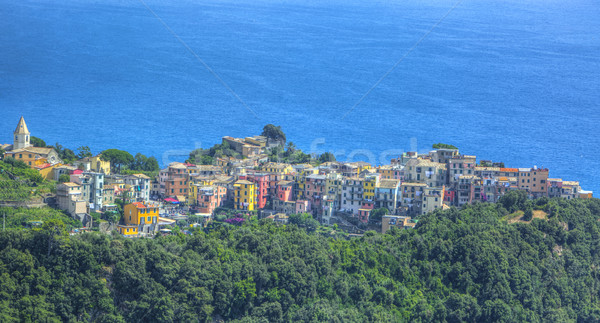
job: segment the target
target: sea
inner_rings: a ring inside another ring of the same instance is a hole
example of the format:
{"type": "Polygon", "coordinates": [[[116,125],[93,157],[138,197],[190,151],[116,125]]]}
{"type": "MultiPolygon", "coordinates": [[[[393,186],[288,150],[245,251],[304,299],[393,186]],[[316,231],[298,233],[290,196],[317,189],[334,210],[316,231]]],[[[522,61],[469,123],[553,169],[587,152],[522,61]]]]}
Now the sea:
{"type": "Polygon", "coordinates": [[[9,143],[20,116],[24,116],[32,135],[72,149],[87,145],[96,153],[111,147],[156,156],[163,167],[172,161],[183,161],[192,149],[210,147],[226,135],[240,137],[260,134],[265,124],[279,125],[296,147],[311,153],[333,152],[339,160],[363,160],[381,165],[405,151],[427,152],[435,142],[451,144],[480,159],[505,162],[506,166],[550,168],[550,177],[581,181],[582,188],[600,193],[600,5],[597,0],[492,0],[432,1],[410,0],[381,1],[331,0],[208,0],[204,1],[118,0],[22,0],[18,1],[0,0],[0,143],[9,143]]]}

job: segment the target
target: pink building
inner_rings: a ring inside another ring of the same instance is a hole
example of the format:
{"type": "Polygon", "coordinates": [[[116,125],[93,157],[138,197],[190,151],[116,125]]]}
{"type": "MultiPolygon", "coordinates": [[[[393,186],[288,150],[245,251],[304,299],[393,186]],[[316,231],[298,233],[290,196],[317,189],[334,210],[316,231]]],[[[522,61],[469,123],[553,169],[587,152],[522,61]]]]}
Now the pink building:
{"type": "Polygon", "coordinates": [[[227,196],[227,189],[223,186],[207,186],[199,189],[197,198],[199,211],[201,213],[212,214],[216,208],[222,206],[227,196]]]}
{"type": "Polygon", "coordinates": [[[373,202],[369,202],[365,201],[366,202],[363,202],[361,207],[359,210],[359,220],[364,223],[368,223],[370,215],[374,207],[373,202]]]}
{"type": "Polygon", "coordinates": [[[285,202],[290,201],[292,197],[292,193],[293,183],[290,181],[280,181],[277,186],[277,198],[281,201],[285,202]]]}
{"type": "Polygon", "coordinates": [[[297,200],[296,203],[296,213],[305,213],[309,212],[310,206],[310,202],[305,200],[297,200]]]}

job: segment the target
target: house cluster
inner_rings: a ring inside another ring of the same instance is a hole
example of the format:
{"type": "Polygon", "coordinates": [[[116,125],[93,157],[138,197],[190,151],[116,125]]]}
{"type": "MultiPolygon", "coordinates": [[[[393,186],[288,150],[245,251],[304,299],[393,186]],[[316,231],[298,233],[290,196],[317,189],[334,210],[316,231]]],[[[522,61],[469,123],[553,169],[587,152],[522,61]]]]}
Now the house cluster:
{"type": "Polygon", "coordinates": [[[376,167],[366,162],[327,162],[319,165],[305,164],[290,164],[269,162],[266,152],[268,148],[281,144],[260,136],[241,138],[224,137],[223,142],[240,154],[242,158],[216,158],[214,165],[203,165],[175,162],[160,171],[155,179],[142,174],[128,175],[111,174],[110,163],[97,156],[86,158],[69,165],[63,165],[53,148],[31,148],[28,129],[22,117],[15,131],[14,145],[2,145],[7,155],[23,161],[40,172],[45,178],[57,180],[65,173],[71,181],[57,185],[57,205],[74,216],[82,218],[91,211],[106,211],[115,208],[115,199],[119,198],[130,204],[125,213],[125,223],[118,228],[124,235],[154,232],[162,220],[158,216],[159,205],[183,204],[198,213],[210,218],[217,208],[224,207],[247,212],[261,210],[284,222],[289,214],[310,212],[324,224],[329,224],[336,212],[355,217],[363,223],[368,223],[373,210],[383,208],[388,209],[388,216],[382,217],[386,227],[397,226],[408,228],[414,226],[413,217],[451,206],[460,206],[477,201],[495,202],[510,190],[524,190],[532,197],[592,198],[592,192],[582,190],[578,182],[549,177],[549,169],[534,166],[525,168],[506,168],[503,164],[484,161],[477,163],[476,156],[461,154],[458,149],[435,149],[425,154],[408,152],[391,160],[390,164],[376,167]]]}
{"type": "Polygon", "coordinates": [[[394,219],[393,224],[402,223],[403,227],[411,227],[414,223],[412,217],[452,206],[460,206],[477,201],[497,202],[506,192],[513,190],[524,190],[532,197],[561,197],[567,199],[592,197],[592,192],[582,190],[578,182],[550,178],[548,169],[535,167],[521,168],[505,168],[502,164],[483,161],[478,164],[475,156],[460,154],[459,149],[435,149],[426,154],[408,152],[392,160],[390,165],[376,167],[364,162],[327,162],[317,166],[309,164],[289,164],[268,162],[265,154],[259,154],[242,159],[218,159],[215,165],[198,165],[176,162],[163,169],[153,182],[151,196],[157,199],[170,199],[185,203],[199,212],[209,215],[218,207],[227,207],[244,211],[263,210],[278,214],[280,218],[291,213],[310,212],[327,225],[333,215],[340,212],[356,217],[362,222],[367,223],[374,209],[387,208],[390,216],[401,216],[394,219]]]}

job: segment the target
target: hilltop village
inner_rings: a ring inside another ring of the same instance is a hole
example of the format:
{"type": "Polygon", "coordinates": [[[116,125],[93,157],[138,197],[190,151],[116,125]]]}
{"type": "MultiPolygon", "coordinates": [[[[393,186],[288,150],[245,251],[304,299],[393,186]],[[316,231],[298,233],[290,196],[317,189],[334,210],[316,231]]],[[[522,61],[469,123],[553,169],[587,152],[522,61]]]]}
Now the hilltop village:
{"type": "Polygon", "coordinates": [[[403,228],[413,228],[419,215],[437,210],[477,202],[496,202],[507,192],[521,190],[531,198],[556,197],[567,199],[592,198],[592,192],[583,190],[577,182],[550,177],[548,169],[535,167],[517,168],[505,167],[503,163],[477,160],[476,156],[463,154],[456,147],[439,144],[426,154],[407,152],[391,160],[389,165],[376,166],[365,162],[336,162],[331,154],[316,160],[310,158],[292,163],[279,162],[273,156],[273,151],[282,151],[286,143],[285,137],[272,125],[266,126],[263,135],[244,138],[223,137],[219,148],[234,152],[228,156],[213,156],[201,155],[184,162],[173,162],[152,177],[145,174],[119,174],[120,168],[101,155],[87,157],[65,164],[54,147],[34,147],[25,120],[21,118],[14,133],[14,144],[0,145],[0,153],[4,152],[3,159],[12,158],[39,172],[44,179],[61,182],[56,186],[55,206],[84,223],[89,221],[90,213],[114,212],[118,208],[116,200],[124,201],[120,219],[114,229],[126,236],[141,236],[153,234],[174,223],[173,215],[193,214],[201,218],[204,226],[211,222],[217,210],[229,210],[233,214],[270,218],[277,222],[286,223],[292,214],[309,213],[321,223],[327,225],[352,222],[366,225],[375,222],[384,232],[392,226],[403,228]],[[197,158],[206,165],[195,163],[197,158]]]}

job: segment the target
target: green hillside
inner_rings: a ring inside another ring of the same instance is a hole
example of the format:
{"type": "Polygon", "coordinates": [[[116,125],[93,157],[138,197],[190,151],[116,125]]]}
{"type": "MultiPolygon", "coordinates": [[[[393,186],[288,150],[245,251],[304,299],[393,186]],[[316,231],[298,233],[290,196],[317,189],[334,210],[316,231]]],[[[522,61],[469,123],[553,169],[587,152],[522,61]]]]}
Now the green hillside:
{"type": "Polygon", "coordinates": [[[511,193],[498,204],[479,204],[423,216],[415,230],[393,230],[384,235],[368,232],[364,237],[350,240],[327,238],[292,225],[278,226],[266,221],[218,228],[208,234],[197,232],[192,236],[174,236],[151,239],[127,239],[92,233],[68,237],[60,221],[46,221],[43,229],[21,231],[11,230],[0,233],[0,321],[191,322],[219,319],[226,321],[251,322],[307,321],[354,322],[600,322],[600,200],[527,200],[517,193],[511,193]],[[534,217],[531,223],[510,221],[520,209],[524,214],[533,209],[547,214],[544,218],[534,217]]]}

